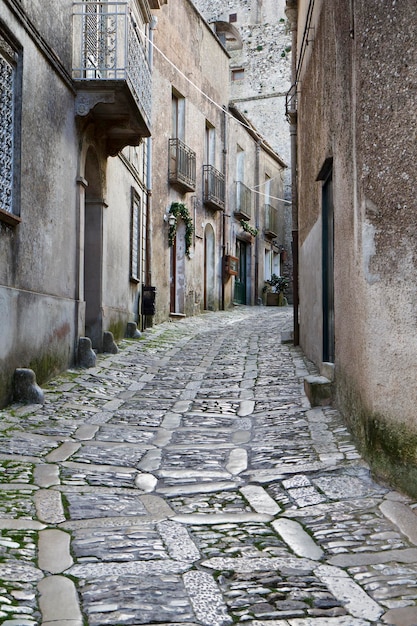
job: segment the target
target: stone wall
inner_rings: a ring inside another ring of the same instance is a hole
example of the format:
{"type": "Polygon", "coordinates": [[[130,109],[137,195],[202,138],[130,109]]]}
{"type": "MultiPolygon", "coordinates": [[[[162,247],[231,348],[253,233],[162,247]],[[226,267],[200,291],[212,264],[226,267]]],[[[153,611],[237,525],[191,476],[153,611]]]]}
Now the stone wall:
{"type": "MultiPolygon", "coordinates": [[[[239,31],[243,46],[239,49],[226,45],[230,54],[231,100],[254,125],[259,132],[289,166],[291,158],[290,147],[289,125],[285,117],[285,97],[290,87],[291,75],[291,35],[285,13],[285,0],[193,0],[195,4],[213,29],[215,21],[231,22],[239,31]],[[244,70],[243,75],[239,80],[233,80],[233,71],[240,68],[244,70]]],[[[291,235],[292,226],[291,207],[291,184],[290,167],[284,175],[283,198],[288,202],[281,205],[282,219],[286,227],[277,242],[286,249],[286,259],[282,269],[290,279],[292,274],[291,235]]]]}
{"type": "MultiPolygon", "coordinates": [[[[412,380],[417,364],[417,342],[414,331],[417,301],[415,261],[413,253],[416,228],[413,207],[415,200],[414,166],[416,115],[413,102],[416,86],[417,60],[411,24],[414,9],[412,1],[387,5],[368,0],[355,3],[354,14],[345,2],[317,3],[312,19],[307,53],[300,71],[298,125],[299,216],[300,232],[301,341],[307,356],[319,364],[322,359],[322,210],[323,166],[332,159],[334,222],[334,297],[336,388],[339,403],[378,471],[393,476],[406,489],[408,468],[416,465],[415,453],[411,453],[417,434],[417,397],[412,380]]],[[[299,52],[305,24],[299,23],[299,52]]],[[[306,1],[299,12],[305,16],[306,1]]]]}

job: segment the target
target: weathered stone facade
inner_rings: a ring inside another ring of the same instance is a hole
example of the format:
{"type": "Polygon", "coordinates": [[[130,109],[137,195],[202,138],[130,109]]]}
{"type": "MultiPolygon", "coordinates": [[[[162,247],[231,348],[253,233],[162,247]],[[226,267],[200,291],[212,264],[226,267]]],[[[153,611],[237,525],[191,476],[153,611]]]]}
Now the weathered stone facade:
{"type": "Polygon", "coordinates": [[[129,52],[136,51],[150,82],[146,45],[131,30],[128,5],[135,15],[136,27],[145,35],[151,15],[149,3],[132,0],[115,17],[114,6],[110,1],[105,17],[98,2],[81,3],[64,0],[60,2],[3,0],[0,4],[0,94],[2,114],[7,121],[7,131],[1,135],[0,159],[1,188],[6,190],[0,201],[0,405],[11,399],[13,373],[16,368],[32,368],[39,383],[75,361],[79,336],[89,335],[96,350],[103,350],[103,331],[111,331],[116,338],[123,336],[127,321],[139,321],[141,284],[145,282],[146,210],[146,137],[151,133],[143,95],[133,95],[135,76],[127,77],[127,72],[132,72],[120,33],[129,32],[129,52]],[[94,33],[106,28],[107,40],[94,37],[94,33]],[[87,53],[87,32],[93,32],[87,53]],[[117,63],[123,65],[116,74],[113,69],[117,63]]]}
{"type": "Polygon", "coordinates": [[[4,123],[0,137],[0,405],[10,401],[13,391],[13,374],[16,369],[34,370],[38,384],[75,362],[88,346],[83,365],[95,362],[87,340],[79,351],[80,339],[88,338],[94,351],[117,351],[116,341],[136,322],[140,329],[174,315],[188,315],[230,306],[235,298],[235,274],[225,275],[225,258],[235,256],[239,240],[245,248],[240,278],[246,290],[240,301],[255,305],[264,281],[260,263],[265,247],[272,248],[270,233],[264,238],[265,212],[255,191],[269,177],[268,196],[282,197],[284,163],[247,120],[229,109],[229,56],[219,40],[189,0],[169,4],[159,0],[127,0],[123,3],[65,0],[59,3],[0,1],[0,109],[4,123]],[[237,181],[247,186],[250,196],[243,227],[237,214],[237,181]],[[155,68],[152,87],[152,64],[155,68]]]}
{"type": "MultiPolygon", "coordinates": [[[[234,301],[257,305],[264,283],[263,271],[265,248],[279,256],[279,250],[265,235],[265,194],[256,193],[270,180],[268,186],[271,205],[283,194],[283,174],[286,165],[259,134],[247,118],[234,109],[230,110],[229,55],[215,34],[190,1],[169,4],[160,10],[154,36],[153,112],[152,221],[152,281],[156,288],[157,298],[155,322],[163,321],[169,316],[194,315],[206,310],[215,310],[229,307],[234,301]],[[206,177],[207,167],[217,177],[221,198],[208,197],[210,182],[206,177]],[[230,257],[240,259],[238,275],[228,273],[230,257]],[[242,189],[248,202],[245,212],[239,213],[237,205],[242,189]],[[193,228],[188,255],[186,248],[186,223],[189,219],[193,228]],[[182,206],[182,214],[170,215],[178,210],[182,206]],[[188,164],[193,166],[192,176],[188,170],[188,164]],[[242,228],[241,219],[249,230],[242,228]]],[[[276,219],[277,237],[285,230],[281,220],[276,219]]]]}
{"type": "Polygon", "coordinates": [[[414,326],[417,294],[413,252],[415,237],[415,175],[413,171],[416,148],[416,118],[415,103],[417,60],[413,26],[415,9],[412,1],[385,3],[366,0],[353,3],[298,2],[297,86],[298,90],[298,180],[300,260],[300,341],[308,356],[318,364],[324,360],[335,360],[337,400],[377,471],[394,477],[403,488],[415,491],[412,478],[416,476],[417,399],[412,380],[417,365],[414,326]]]}
{"type": "MultiPolygon", "coordinates": [[[[291,34],[285,12],[285,0],[194,0],[194,2],[214,31],[218,33],[230,55],[231,100],[238,110],[250,120],[269,144],[288,164],[291,160],[289,127],[285,117],[285,109],[286,95],[291,85],[291,34]]],[[[281,260],[281,271],[290,279],[292,274],[291,232],[292,228],[291,207],[291,179],[289,170],[285,173],[282,199],[286,201],[280,204],[280,220],[284,223],[285,227],[276,241],[280,248],[285,250],[281,260]]]]}

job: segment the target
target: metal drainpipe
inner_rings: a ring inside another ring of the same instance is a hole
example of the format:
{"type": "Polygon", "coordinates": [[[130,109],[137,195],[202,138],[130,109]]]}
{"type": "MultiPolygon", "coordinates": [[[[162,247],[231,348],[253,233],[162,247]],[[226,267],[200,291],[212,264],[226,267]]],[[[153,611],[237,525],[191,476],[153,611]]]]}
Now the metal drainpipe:
{"type": "Polygon", "coordinates": [[[226,253],[226,214],[228,206],[228,196],[226,183],[227,181],[227,157],[228,151],[227,142],[228,138],[227,127],[227,116],[226,109],[223,105],[223,171],[225,183],[225,191],[224,189],[225,203],[224,210],[222,214],[222,222],[221,220],[222,227],[221,238],[222,236],[221,251],[222,255],[221,264],[221,310],[225,310],[225,291],[224,260],[226,253]]]}
{"type": "MultiPolygon", "coordinates": [[[[260,249],[259,241],[259,237],[255,236],[255,263],[254,282],[255,280],[254,289],[254,304],[257,305],[259,296],[259,247],[260,249]]],[[[261,143],[258,139],[256,146],[255,176],[255,188],[259,190],[261,185],[260,176],[260,161],[261,143]]],[[[258,193],[255,193],[255,227],[259,232],[260,224],[260,197],[258,193]]]]}
{"type": "MultiPolygon", "coordinates": [[[[146,184],[146,199],[147,203],[146,220],[146,254],[145,258],[146,268],[146,273],[145,280],[146,284],[150,286],[152,283],[152,253],[153,233],[152,210],[152,136],[147,139],[147,161],[146,184]]],[[[149,29],[149,42],[148,61],[152,77],[153,61],[153,33],[157,26],[157,16],[152,16],[149,29]]]]}
{"type": "MultiPolygon", "coordinates": [[[[291,170],[292,200],[292,245],[293,267],[293,341],[294,345],[299,345],[299,260],[298,203],[297,149],[297,113],[296,110],[290,117],[291,170]]],[[[296,80],[297,74],[297,28],[298,6],[297,0],[287,0],[285,12],[290,23],[292,38],[292,83],[297,90],[296,80]]],[[[295,90],[295,99],[297,95],[295,90]]]]}

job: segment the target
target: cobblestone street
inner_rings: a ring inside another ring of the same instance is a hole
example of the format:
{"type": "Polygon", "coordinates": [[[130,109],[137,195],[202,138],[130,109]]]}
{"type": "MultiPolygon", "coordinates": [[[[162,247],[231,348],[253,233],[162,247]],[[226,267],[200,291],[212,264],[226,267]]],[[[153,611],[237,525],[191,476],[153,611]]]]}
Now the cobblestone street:
{"type": "Polygon", "coordinates": [[[339,413],[331,407],[311,408],[303,390],[303,378],[311,372],[300,350],[281,342],[281,332],[292,330],[292,309],[274,307],[239,308],[161,324],[135,340],[123,340],[116,355],[99,355],[95,369],[68,371],[45,386],[45,405],[11,406],[0,412],[0,623],[6,626],[122,626],[126,625],[221,626],[237,623],[252,626],[417,626],[417,503],[373,480],[366,464],[360,457],[339,413]]]}

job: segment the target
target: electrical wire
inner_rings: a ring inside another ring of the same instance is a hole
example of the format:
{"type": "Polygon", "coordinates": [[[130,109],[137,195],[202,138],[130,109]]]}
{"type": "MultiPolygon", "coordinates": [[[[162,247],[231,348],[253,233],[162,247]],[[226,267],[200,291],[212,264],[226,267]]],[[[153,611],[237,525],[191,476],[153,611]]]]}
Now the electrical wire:
{"type": "MultiPolygon", "coordinates": [[[[225,107],[216,102],[190,79],[170,60],[146,34],[142,33],[142,34],[155,51],[157,51],[166,62],[182,77],[205,98],[212,104],[227,115],[232,120],[236,123],[256,134],[263,143],[264,139],[253,126],[250,126],[239,120],[225,109],[225,107]]],[[[268,196],[268,198],[281,201],[287,204],[291,204],[291,201],[276,197],[268,196]]],[[[250,188],[253,192],[266,197],[268,195],[258,191],[255,188],[250,188]]]]}

